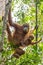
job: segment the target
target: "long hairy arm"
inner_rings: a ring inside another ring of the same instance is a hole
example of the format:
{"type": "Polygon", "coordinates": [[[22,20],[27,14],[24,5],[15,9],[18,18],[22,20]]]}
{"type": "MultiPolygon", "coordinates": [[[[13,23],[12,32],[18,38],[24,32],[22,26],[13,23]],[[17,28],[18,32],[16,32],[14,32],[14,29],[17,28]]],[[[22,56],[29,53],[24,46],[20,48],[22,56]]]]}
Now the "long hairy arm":
{"type": "Polygon", "coordinates": [[[8,40],[11,41],[12,41],[13,38],[10,30],[10,26],[8,22],[7,24],[7,28],[6,29],[8,36],[8,40]]]}
{"type": "Polygon", "coordinates": [[[8,15],[8,21],[10,25],[16,28],[22,26],[20,24],[14,23],[13,24],[11,13],[11,7],[10,7],[8,15]]]}

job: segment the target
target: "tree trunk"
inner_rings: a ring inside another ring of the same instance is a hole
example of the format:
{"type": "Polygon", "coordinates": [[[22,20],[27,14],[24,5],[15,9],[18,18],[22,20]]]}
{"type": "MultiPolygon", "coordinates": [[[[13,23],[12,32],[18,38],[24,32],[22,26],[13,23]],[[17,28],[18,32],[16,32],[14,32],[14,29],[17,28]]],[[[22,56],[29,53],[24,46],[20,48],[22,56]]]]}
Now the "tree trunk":
{"type": "Polygon", "coordinates": [[[8,2],[6,3],[7,0],[5,0],[5,13],[3,19],[3,24],[2,35],[0,41],[0,50],[1,52],[3,48],[4,40],[5,32],[4,31],[6,30],[6,26],[8,14],[9,9],[11,6],[11,4],[12,0],[8,0],[8,2]]]}

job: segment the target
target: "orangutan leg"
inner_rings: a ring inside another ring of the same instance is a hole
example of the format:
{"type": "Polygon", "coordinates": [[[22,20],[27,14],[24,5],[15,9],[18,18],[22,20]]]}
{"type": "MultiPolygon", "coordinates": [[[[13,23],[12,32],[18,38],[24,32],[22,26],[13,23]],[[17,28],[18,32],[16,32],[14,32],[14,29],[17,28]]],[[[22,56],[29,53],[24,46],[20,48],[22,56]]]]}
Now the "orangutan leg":
{"type": "Polygon", "coordinates": [[[20,48],[17,48],[14,53],[13,56],[16,56],[14,57],[18,58],[26,52],[24,51],[20,48]]]}

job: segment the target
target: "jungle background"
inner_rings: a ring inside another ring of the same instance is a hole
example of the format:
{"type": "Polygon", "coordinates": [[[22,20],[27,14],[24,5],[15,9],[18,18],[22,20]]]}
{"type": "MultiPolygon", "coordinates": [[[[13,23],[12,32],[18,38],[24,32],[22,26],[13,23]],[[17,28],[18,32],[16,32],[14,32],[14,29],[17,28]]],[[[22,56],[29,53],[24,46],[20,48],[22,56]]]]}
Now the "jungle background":
{"type": "MultiPolygon", "coordinates": [[[[37,44],[37,48],[36,45],[30,46],[32,45],[29,46],[25,49],[26,51],[24,55],[23,55],[18,59],[14,58],[16,57],[11,58],[11,56],[14,51],[12,46],[8,43],[7,37],[5,34],[5,37],[3,46],[3,50],[4,51],[0,52],[0,65],[27,65],[25,64],[30,65],[43,65],[43,0],[38,0],[37,3],[38,6],[37,7],[38,10],[37,11],[38,11],[37,16],[38,23],[37,21],[38,27],[38,39],[37,37],[38,41],[41,37],[42,39],[42,41],[41,42],[37,44]]],[[[11,3],[12,7],[12,20],[15,22],[20,24],[20,25],[25,23],[29,23],[31,29],[32,28],[36,25],[36,1],[37,0],[12,0],[12,5],[11,3]]],[[[3,23],[1,15],[0,16],[0,37],[1,37],[3,25],[2,26],[3,23]]],[[[34,31],[35,39],[36,41],[36,31],[34,31]]]]}

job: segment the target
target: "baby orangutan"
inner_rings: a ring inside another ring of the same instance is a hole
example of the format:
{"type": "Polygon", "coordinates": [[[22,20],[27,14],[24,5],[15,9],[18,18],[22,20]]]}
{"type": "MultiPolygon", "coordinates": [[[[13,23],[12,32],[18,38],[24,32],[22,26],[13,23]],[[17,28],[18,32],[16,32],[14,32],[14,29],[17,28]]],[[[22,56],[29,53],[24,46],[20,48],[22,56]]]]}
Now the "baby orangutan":
{"type": "Polygon", "coordinates": [[[12,44],[18,46],[18,48],[15,48],[15,51],[13,55],[14,56],[17,58],[18,58],[26,52],[22,49],[29,45],[32,45],[37,43],[41,41],[41,38],[39,41],[33,42],[32,41],[34,38],[33,33],[35,29],[35,28],[32,30],[29,29],[29,25],[27,24],[20,25],[12,22],[11,13],[11,9],[9,9],[8,17],[7,30],[6,28],[7,31],[9,43],[10,42],[14,43],[12,44]],[[13,32],[9,29],[12,28],[13,28],[13,32]]]}

